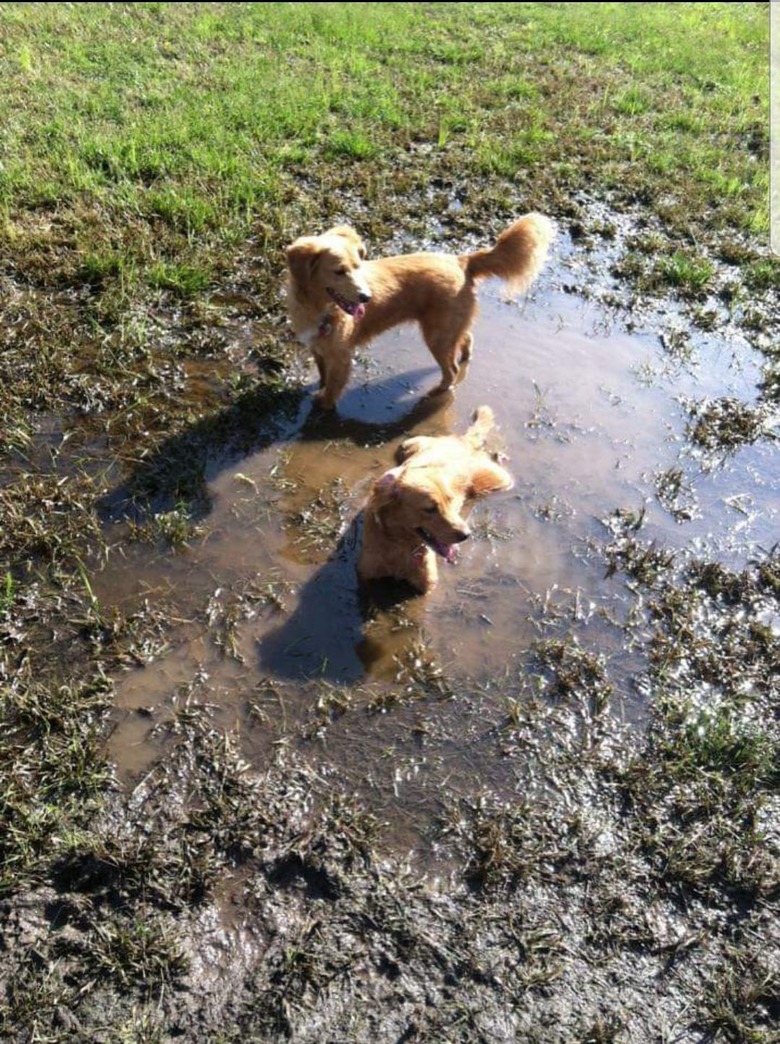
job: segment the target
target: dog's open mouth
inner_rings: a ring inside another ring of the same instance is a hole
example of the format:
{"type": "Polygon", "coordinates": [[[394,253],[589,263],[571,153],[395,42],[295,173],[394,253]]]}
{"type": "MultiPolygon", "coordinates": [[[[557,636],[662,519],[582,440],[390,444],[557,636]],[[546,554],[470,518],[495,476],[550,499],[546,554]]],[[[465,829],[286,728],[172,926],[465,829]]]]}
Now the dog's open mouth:
{"type": "Polygon", "coordinates": [[[450,564],[454,564],[457,559],[457,547],[453,544],[445,544],[436,539],[432,534],[422,527],[418,527],[416,531],[427,545],[450,564]]]}
{"type": "Polygon", "coordinates": [[[326,291],[336,304],[345,312],[357,320],[361,320],[365,313],[365,305],[358,302],[351,302],[337,291],[327,286],[326,291]]]}

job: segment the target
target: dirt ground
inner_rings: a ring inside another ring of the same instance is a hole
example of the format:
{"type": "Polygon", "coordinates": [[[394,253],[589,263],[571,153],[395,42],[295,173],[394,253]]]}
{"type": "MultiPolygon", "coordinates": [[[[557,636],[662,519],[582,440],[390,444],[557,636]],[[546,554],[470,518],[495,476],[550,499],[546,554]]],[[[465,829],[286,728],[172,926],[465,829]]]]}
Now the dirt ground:
{"type": "MultiPolygon", "coordinates": [[[[681,538],[672,548],[646,536],[659,530],[652,510],[672,520],[710,475],[699,458],[643,508],[620,506],[576,540],[600,587],[616,584],[617,598],[587,612],[581,585],[548,593],[534,615],[534,630],[501,678],[493,667],[476,680],[442,665],[441,607],[428,610],[428,633],[394,655],[392,678],[287,678],[253,668],[237,672],[242,621],[289,617],[298,579],[333,557],[324,504],[295,528],[311,536],[291,574],[268,571],[263,589],[234,581],[230,597],[211,605],[205,643],[215,650],[212,660],[167,655],[192,641],[187,622],[203,595],[191,567],[167,580],[166,614],[177,613],[179,628],[159,622],[135,592],[142,641],[160,645],[142,657],[140,634],[113,633],[107,619],[91,635],[119,684],[123,662],[143,698],[110,715],[113,764],[125,765],[87,834],[67,837],[46,881],[3,900],[3,979],[10,1039],[51,1040],[542,1041],[775,1040],[778,1014],[778,640],[780,561],[773,549],[681,538]],[[155,661],[167,664],[163,685],[148,687],[155,661]],[[220,692],[233,688],[227,713],[220,692]]],[[[699,438],[691,423],[678,441],[717,452],[716,473],[755,439],[699,438]]],[[[629,313],[658,336],[655,358],[664,374],[668,316],[649,307],[629,313]]],[[[162,560],[145,544],[129,558],[129,570],[147,592],[162,560]]],[[[545,423],[554,441],[562,426],[537,406],[521,431],[529,455],[545,423]]],[[[269,485],[286,519],[299,517],[280,471],[269,485]]],[[[89,709],[101,734],[112,687],[93,691],[89,709]]],[[[568,501],[564,497],[539,509],[542,527],[559,526],[568,501]]],[[[251,452],[295,421],[296,398],[251,452]]],[[[121,582],[109,571],[98,596],[107,613],[108,588],[121,582]]],[[[529,323],[549,306],[549,288],[538,296],[529,323]]],[[[242,476],[252,458],[231,453],[242,476]]],[[[574,250],[569,262],[600,265],[574,250]]],[[[625,318],[612,309],[609,322],[617,330],[625,318]]],[[[777,500],[763,504],[772,522],[777,500]]]]}

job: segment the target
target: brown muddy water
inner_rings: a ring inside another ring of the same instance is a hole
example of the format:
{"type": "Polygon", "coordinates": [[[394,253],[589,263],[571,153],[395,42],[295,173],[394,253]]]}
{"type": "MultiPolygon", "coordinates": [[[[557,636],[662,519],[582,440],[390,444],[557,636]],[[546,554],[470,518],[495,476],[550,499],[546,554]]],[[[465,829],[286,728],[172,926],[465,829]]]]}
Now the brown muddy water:
{"type": "MultiPolygon", "coordinates": [[[[385,823],[396,845],[420,848],[442,791],[511,793],[515,785],[517,752],[507,748],[501,732],[512,702],[533,694],[530,648],[541,637],[575,637],[581,647],[604,658],[614,689],[610,712],[638,728],[646,713],[632,680],[643,668],[641,645],[634,643],[637,597],[621,575],[609,576],[601,549],[609,536],[603,520],[619,508],[646,513],[641,536],[684,554],[703,555],[736,566],[776,541],[779,505],[776,461],[768,444],[757,443],[716,462],[699,457],[686,437],[685,400],[727,395],[753,400],[759,371],[746,346],[704,339],[683,362],[669,357],[655,332],[626,333],[622,319],[552,286],[558,275],[520,305],[503,302],[497,286],[483,286],[473,362],[454,396],[426,398],[437,372],[415,329],[403,328],[385,335],[360,357],[336,416],[314,415],[309,395],[276,443],[235,463],[215,462],[209,480],[211,510],[185,551],[162,554],[139,545],[116,557],[93,585],[102,605],[131,612],[142,602],[163,607],[173,625],[168,644],[147,664],[119,677],[111,751],[121,776],[132,784],[175,737],[175,716],[206,704],[218,727],[238,730],[247,764],[260,771],[285,747],[307,750],[321,775],[347,780],[385,823]],[[477,504],[470,518],[475,536],[462,547],[457,566],[440,565],[440,584],[430,596],[378,607],[359,592],[354,571],[359,539],[358,514],[372,481],[393,463],[394,448],[407,435],[463,432],[476,405],[492,405],[499,425],[493,443],[507,454],[516,487],[477,504]],[[661,476],[681,472],[681,489],[673,508],[657,494],[661,476]]],[[[301,363],[312,390],[314,367],[301,363]]]]}

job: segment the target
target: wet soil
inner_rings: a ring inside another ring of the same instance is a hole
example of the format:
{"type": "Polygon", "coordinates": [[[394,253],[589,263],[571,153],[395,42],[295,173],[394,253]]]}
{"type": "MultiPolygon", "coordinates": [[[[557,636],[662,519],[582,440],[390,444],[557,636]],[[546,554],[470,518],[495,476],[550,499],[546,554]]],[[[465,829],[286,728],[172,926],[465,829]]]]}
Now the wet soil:
{"type": "MultiPolygon", "coordinates": [[[[670,333],[669,316],[645,312],[646,322],[568,292],[585,271],[564,248],[527,302],[508,304],[494,285],[484,287],[473,363],[452,397],[426,397],[437,376],[414,329],[394,330],[361,356],[336,416],[312,413],[310,363],[298,364],[307,393],[262,397],[242,448],[209,443],[188,512],[170,500],[146,512],[119,486],[105,499],[109,550],[104,569],[89,575],[93,612],[82,624],[112,664],[109,754],[117,787],[89,833],[61,839],[50,878],[3,905],[7,1008],[32,1040],[532,1041],[773,1040],[780,975],[776,921],[780,858],[776,789],[778,632],[777,461],[770,438],[708,439],[695,431],[757,401],[762,361],[741,338],[670,333]],[[473,507],[473,536],[427,598],[405,598],[393,587],[365,594],[355,580],[362,503],[404,436],[464,431],[473,409],[484,402],[496,411],[495,448],[506,454],[516,486],[473,507]],[[111,621],[139,632],[116,671],[111,621]],[[55,960],[44,975],[39,954],[42,936],[55,960]]],[[[243,358],[255,324],[239,318],[222,332],[243,358]]],[[[179,448],[209,442],[201,428],[174,437],[179,448]]],[[[107,702],[106,685],[86,702],[85,715],[107,702]]]]}
{"type": "MultiPolygon", "coordinates": [[[[600,549],[608,532],[605,522],[618,508],[642,518],[644,536],[674,554],[696,554],[741,570],[758,547],[770,548],[778,528],[778,461],[765,441],[708,457],[691,445],[688,402],[754,397],[761,363],[745,346],[705,336],[681,361],[650,326],[627,334],[618,314],[566,292],[573,276],[564,259],[527,302],[507,303],[496,284],[484,287],[473,362],[454,395],[429,397],[436,371],[415,329],[391,331],[358,358],[351,384],[334,415],[317,413],[306,395],[295,415],[273,418],[275,437],[247,457],[212,460],[207,477],[209,510],[180,554],[161,553],[145,544],[127,547],[94,582],[100,604],[130,614],[140,603],[161,602],[174,623],[165,650],[118,679],[110,752],[122,779],[135,780],[165,751],[166,725],[188,699],[207,703],[221,727],[238,730],[247,763],[260,768],[283,743],[320,770],[337,773],[385,824],[384,839],[391,849],[410,850],[427,866],[442,788],[467,793],[476,774],[487,792],[512,797],[516,768],[497,755],[497,731],[511,701],[525,698],[535,642],[553,636],[580,641],[603,657],[611,678],[610,710],[616,719],[642,728],[648,717],[647,696],[633,684],[645,666],[645,651],[625,636],[636,609],[635,584],[607,568],[600,549]],[[494,445],[508,456],[516,487],[474,506],[472,538],[429,597],[406,599],[396,590],[361,592],[355,577],[361,507],[373,480],[393,463],[395,447],[407,435],[463,432],[475,406],[491,404],[499,423],[494,445]]],[[[304,354],[301,373],[313,377],[304,354]]]]}

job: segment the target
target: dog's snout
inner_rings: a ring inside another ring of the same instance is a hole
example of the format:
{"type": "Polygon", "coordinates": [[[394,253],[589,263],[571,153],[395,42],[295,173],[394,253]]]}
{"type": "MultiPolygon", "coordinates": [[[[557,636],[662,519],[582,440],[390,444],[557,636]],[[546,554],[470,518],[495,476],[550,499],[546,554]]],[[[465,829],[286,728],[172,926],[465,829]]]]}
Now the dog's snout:
{"type": "Polygon", "coordinates": [[[469,530],[456,530],[454,536],[454,542],[459,543],[464,541],[468,539],[471,534],[469,530]]]}
{"type": "Polygon", "coordinates": [[[359,295],[359,299],[360,303],[368,303],[371,299],[371,294],[366,292],[361,292],[359,295]]]}

